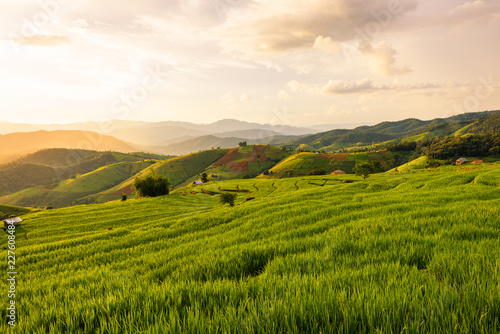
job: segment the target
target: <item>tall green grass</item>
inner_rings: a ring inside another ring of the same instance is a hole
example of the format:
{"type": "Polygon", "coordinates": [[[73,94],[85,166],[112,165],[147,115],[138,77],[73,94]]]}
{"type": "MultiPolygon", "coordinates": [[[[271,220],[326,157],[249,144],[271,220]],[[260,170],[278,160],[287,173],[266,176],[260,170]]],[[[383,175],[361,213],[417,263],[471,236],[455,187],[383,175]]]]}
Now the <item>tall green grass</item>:
{"type": "MultiPolygon", "coordinates": [[[[26,333],[424,333],[494,333],[500,331],[500,205],[498,184],[480,181],[500,178],[500,168],[459,173],[454,172],[455,167],[442,167],[438,172],[390,173],[374,175],[364,181],[351,175],[302,177],[279,180],[234,180],[187,187],[165,197],[68,208],[28,214],[24,225],[16,230],[18,279],[17,289],[18,325],[13,332],[26,333]],[[240,191],[235,208],[219,205],[217,196],[200,194],[202,188],[240,191]]],[[[0,290],[7,291],[6,281],[1,281],[0,290]]],[[[0,315],[5,319],[6,307],[0,309],[0,315]]],[[[5,322],[0,331],[10,332],[5,322]]],[[[6,248],[6,234],[0,242],[6,248]]],[[[4,260],[0,270],[7,272],[4,260]]]]}

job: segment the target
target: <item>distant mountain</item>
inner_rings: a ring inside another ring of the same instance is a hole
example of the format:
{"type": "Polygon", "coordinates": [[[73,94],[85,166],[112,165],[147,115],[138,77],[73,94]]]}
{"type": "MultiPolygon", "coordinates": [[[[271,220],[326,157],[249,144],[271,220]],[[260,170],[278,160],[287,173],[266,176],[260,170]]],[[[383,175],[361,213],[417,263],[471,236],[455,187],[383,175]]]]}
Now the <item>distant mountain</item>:
{"type": "Polygon", "coordinates": [[[277,136],[282,136],[282,134],[266,129],[248,129],[250,130],[245,130],[231,131],[212,134],[216,137],[222,138],[235,137],[250,139],[261,140],[272,137],[277,136]]]}
{"type": "Polygon", "coordinates": [[[240,142],[247,141],[246,139],[233,137],[221,138],[215,136],[209,135],[194,138],[182,142],[160,147],[152,147],[151,149],[156,152],[160,152],[164,154],[173,155],[182,155],[192,153],[209,149],[214,148],[226,148],[237,147],[240,142]]]}
{"type": "Polygon", "coordinates": [[[338,129],[353,129],[360,126],[371,125],[373,124],[361,123],[345,123],[341,124],[320,124],[307,127],[314,130],[318,132],[323,132],[338,129]]]}
{"type": "Polygon", "coordinates": [[[116,151],[125,153],[138,151],[139,149],[113,137],[87,131],[45,131],[40,131],[15,133],[4,135],[0,135],[0,163],[12,161],[22,156],[42,149],[51,148],[59,148],[88,149],[100,151],[116,151]]]}
{"type": "Polygon", "coordinates": [[[66,124],[26,124],[20,123],[0,122],[0,134],[7,134],[19,132],[31,132],[43,130],[47,131],[68,130],[78,130],[95,132],[107,134],[106,132],[113,131],[119,129],[141,126],[149,123],[146,122],[120,120],[111,120],[113,121],[101,122],[82,122],[66,124]]]}
{"type": "Polygon", "coordinates": [[[32,132],[42,130],[48,131],[65,130],[76,130],[97,132],[105,135],[109,135],[124,141],[138,145],[145,146],[164,146],[194,138],[210,135],[214,135],[218,137],[234,137],[250,139],[262,138],[262,133],[266,136],[283,135],[303,135],[319,132],[316,130],[302,127],[298,127],[252,123],[230,119],[225,119],[209,124],[197,124],[186,122],[167,121],[163,122],[148,122],[113,120],[108,122],[89,122],[66,124],[36,125],[30,124],[17,124],[4,122],[0,122],[0,134],[6,134],[18,132],[32,132]]]}

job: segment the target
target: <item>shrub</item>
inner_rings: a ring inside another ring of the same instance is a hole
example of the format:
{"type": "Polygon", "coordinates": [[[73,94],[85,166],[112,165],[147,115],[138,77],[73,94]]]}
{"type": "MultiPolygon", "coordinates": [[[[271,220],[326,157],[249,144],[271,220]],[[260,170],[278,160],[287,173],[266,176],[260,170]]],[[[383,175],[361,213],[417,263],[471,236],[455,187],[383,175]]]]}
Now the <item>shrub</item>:
{"type": "Polygon", "coordinates": [[[46,210],[50,210],[54,209],[53,206],[47,206],[43,209],[46,210]]]}
{"type": "Polygon", "coordinates": [[[127,195],[126,194],[122,194],[121,196],[121,200],[122,202],[127,200],[127,195]]]}
{"type": "Polygon", "coordinates": [[[237,194],[225,193],[221,193],[220,196],[220,201],[223,205],[227,203],[228,204],[232,207],[233,205],[234,207],[234,203],[237,196],[237,194]]]}
{"type": "Polygon", "coordinates": [[[313,170],[308,173],[308,175],[326,175],[326,171],[323,169],[321,169],[316,166],[313,170]]]}
{"type": "Polygon", "coordinates": [[[170,184],[168,178],[158,175],[153,169],[152,173],[144,178],[138,177],[135,178],[133,186],[136,191],[136,197],[155,197],[169,194],[169,188],[170,184]]]}

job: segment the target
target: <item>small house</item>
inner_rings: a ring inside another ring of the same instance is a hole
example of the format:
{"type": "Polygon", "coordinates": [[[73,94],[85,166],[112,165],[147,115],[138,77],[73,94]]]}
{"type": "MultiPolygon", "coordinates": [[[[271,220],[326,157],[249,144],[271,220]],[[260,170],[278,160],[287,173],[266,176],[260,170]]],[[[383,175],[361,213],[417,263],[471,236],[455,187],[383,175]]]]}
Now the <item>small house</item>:
{"type": "Polygon", "coordinates": [[[194,182],[193,183],[193,184],[197,185],[201,185],[204,183],[201,181],[196,181],[194,182]]]}
{"type": "Polygon", "coordinates": [[[17,226],[21,224],[22,220],[20,217],[14,217],[16,218],[11,218],[3,220],[5,227],[8,227],[10,225],[17,226]]]}
{"type": "Polygon", "coordinates": [[[333,172],[332,171],[331,175],[338,175],[347,174],[343,171],[341,170],[337,170],[333,172]]]}
{"type": "Polygon", "coordinates": [[[467,163],[469,161],[465,158],[460,158],[456,160],[456,165],[462,165],[467,163]]]}
{"type": "Polygon", "coordinates": [[[477,159],[479,160],[475,160],[470,163],[472,164],[482,164],[485,162],[483,160],[477,159]]]}

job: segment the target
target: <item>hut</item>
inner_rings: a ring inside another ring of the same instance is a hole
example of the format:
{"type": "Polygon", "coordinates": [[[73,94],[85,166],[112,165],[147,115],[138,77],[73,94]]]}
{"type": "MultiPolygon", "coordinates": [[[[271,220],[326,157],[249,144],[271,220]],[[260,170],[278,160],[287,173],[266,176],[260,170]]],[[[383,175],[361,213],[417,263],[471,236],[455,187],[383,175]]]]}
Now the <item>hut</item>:
{"type": "Polygon", "coordinates": [[[467,163],[469,161],[465,158],[460,158],[456,160],[456,165],[462,165],[467,163]]]}
{"type": "Polygon", "coordinates": [[[194,182],[193,183],[193,184],[197,185],[201,185],[204,183],[201,181],[196,181],[194,182]]]}
{"type": "Polygon", "coordinates": [[[8,227],[10,225],[17,226],[21,224],[22,220],[20,217],[14,217],[16,218],[11,218],[3,220],[5,228],[6,227],[8,227]]]}
{"type": "Polygon", "coordinates": [[[483,160],[479,159],[477,160],[475,160],[470,163],[472,164],[482,164],[485,162],[483,160]]]}
{"type": "Polygon", "coordinates": [[[331,175],[338,175],[347,174],[343,171],[341,170],[337,170],[333,172],[332,171],[331,175]]]}

